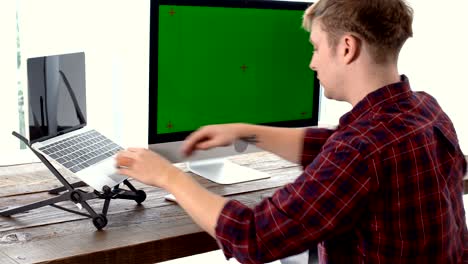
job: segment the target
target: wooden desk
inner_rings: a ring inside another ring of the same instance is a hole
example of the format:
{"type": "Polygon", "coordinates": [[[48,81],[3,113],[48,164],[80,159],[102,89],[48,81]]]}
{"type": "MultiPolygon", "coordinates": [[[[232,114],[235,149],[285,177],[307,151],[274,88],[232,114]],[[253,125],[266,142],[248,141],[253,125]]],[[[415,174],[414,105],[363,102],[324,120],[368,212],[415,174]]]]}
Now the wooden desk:
{"type": "MultiPolygon", "coordinates": [[[[145,186],[137,182],[131,181],[137,188],[145,190],[148,196],[142,206],[138,206],[133,201],[111,200],[108,216],[109,224],[101,231],[97,231],[89,219],[51,207],[45,207],[9,217],[0,217],[0,264],[39,263],[153,263],[217,249],[218,247],[214,239],[200,229],[178,205],[165,201],[163,197],[167,193],[161,189],[145,186]]],[[[214,192],[240,201],[248,205],[254,205],[264,197],[269,196],[278,188],[295,179],[302,170],[299,166],[285,161],[269,153],[264,152],[237,156],[232,161],[267,172],[271,175],[270,179],[249,182],[224,186],[215,184],[195,175],[194,176],[201,184],[214,192]]],[[[0,168],[0,208],[26,204],[50,197],[47,191],[58,186],[58,182],[41,163],[0,168]]],[[[103,201],[95,200],[90,202],[91,206],[100,212],[103,201]]],[[[73,183],[73,176],[66,176],[73,183]]],[[[72,203],[68,208],[77,209],[72,203]]]]}
{"type": "MultiPolygon", "coordinates": [[[[139,207],[135,202],[123,200],[111,200],[108,216],[108,224],[101,232],[96,230],[90,219],[63,211],[49,206],[8,217],[0,217],[0,264],[40,263],[153,263],[218,249],[214,239],[200,229],[178,205],[165,201],[163,197],[168,192],[132,181],[136,188],[145,190],[148,199],[139,207]]],[[[269,196],[279,187],[294,180],[301,173],[301,168],[266,152],[236,156],[232,161],[269,173],[272,177],[268,179],[224,186],[215,184],[195,175],[194,176],[201,184],[215,193],[239,200],[248,205],[254,205],[264,197],[269,196]]],[[[59,182],[47,170],[43,164],[32,164],[0,168],[0,208],[22,205],[51,197],[46,191],[59,186],[59,182]]],[[[101,210],[103,201],[98,199],[88,202],[97,211],[101,210]]],[[[59,204],[72,209],[78,208],[70,202],[64,202],[59,204]]],[[[71,176],[66,176],[71,183],[77,180],[71,176]]],[[[183,164],[178,165],[185,170],[183,164]]]]}

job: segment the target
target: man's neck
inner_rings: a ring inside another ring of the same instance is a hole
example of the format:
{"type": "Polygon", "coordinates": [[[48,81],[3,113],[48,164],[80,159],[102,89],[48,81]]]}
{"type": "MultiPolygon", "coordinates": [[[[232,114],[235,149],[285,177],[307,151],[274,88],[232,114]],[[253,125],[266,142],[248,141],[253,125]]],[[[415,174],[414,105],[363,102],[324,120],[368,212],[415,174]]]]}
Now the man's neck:
{"type": "Polygon", "coordinates": [[[352,104],[353,107],[369,94],[376,90],[385,86],[393,83],[400,82],[400,76],[397,69],[396,65],[390,65],[386,66],[380,66],[370,67],[366,70],[361,71],[356,74],[352,79],[349,83],[351,87],[347,90],[350,91],[349,98],[348,102],[352,104]]]}

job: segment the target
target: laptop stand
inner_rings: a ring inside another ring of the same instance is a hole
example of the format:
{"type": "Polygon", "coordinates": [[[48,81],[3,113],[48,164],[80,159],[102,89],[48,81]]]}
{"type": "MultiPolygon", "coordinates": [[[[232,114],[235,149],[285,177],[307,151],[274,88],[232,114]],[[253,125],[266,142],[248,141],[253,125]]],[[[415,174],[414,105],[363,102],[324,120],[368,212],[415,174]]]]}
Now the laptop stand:
{"type": "Polygon", "coordinates": [[[8,210],[0,211],[0,216],[8,217],[15,214],[24,212],[49,205],[56,208],[90,218],[91,218],[94,225],[99,231],[107,225],[107,213],[111,199],[121,199],[134,200],[137,204],[141,204],[146,198],[146,193],[142,190],[137,190],[127,179],[123,182],[130,190],[121,189],[118,185],[113,188],[106,186],[100,192],[96,190],[90,193],[77,188],[89,186],[87,184],[81,181],[70,184],[52,164],[41,154],[32,148],[27,139],[15,132],[11,133],[18,138],[28,146],[31,150],[62,184],[64,186],[53,189],[47,193],[57,195],[59,196],[22,206],[14,208],[8,210]],[[57,205],[56,203],[70,200],[80,208],[85,208],[88,214],[73,210],[57,205]],[[101,213],[98,213],[86,202],[93,199],[104,199],[104,205],[101,213]]]}

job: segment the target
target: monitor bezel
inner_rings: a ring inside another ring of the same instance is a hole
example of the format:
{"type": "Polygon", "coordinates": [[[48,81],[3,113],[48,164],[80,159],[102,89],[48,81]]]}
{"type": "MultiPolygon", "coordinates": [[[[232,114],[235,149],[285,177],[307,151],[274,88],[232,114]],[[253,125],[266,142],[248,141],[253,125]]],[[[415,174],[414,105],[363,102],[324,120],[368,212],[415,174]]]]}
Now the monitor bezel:
{"type": "MultiPolygon", "coordinates": [[[[154,144],[180,141],[184,139],[195,130],[188,131],[158,134],[157,131],[157,117],[158,61],[158,50],[157,46],[158,40],[159,18],[159,5],[166,5],[197,6],[246,8],[273,9],[300,10],[304,10],[314,2],[300,1],[274,0],[227,0],[223,1],[217,0],[152,0],[150,10],[150,48],[149,52],[150,56],[149,64],[149,98],[148,145],[154,144]],[[152,48],[154,46],[157,48],[152,48]]],[[[319,101],[320,93],[320,84],[316,72],[314,75],[314,83],[312,117],[307,119],[283,121],[277,122],[261,123],[260,125],[283,127],[299,127],[316,126],[318,123],[319,101]]]]}

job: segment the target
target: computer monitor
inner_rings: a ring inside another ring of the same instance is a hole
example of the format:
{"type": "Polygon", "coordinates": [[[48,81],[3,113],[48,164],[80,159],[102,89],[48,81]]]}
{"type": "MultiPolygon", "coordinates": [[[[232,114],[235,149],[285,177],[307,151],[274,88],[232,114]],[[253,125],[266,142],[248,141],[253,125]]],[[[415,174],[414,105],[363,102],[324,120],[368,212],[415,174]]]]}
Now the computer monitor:
{"type": "MultiPolygon", "coordinates": [[[[181,142],[192,132],[204,125],[240,122],[285,127],[303,127],[317,125],[319,104],[319,83],[315,73],[308,67],[314,48],[308,41],[309,35],[301,26],[303,13],[312,2],[304,1],[258,0],[151,0],[149,99],[149,147],[174,162],[184,161],[180,150],[181,142]]],[[[218,183],[230,183],[255,179],[261,176],[244,170],[238,171],[223,158],[229,155],[239,154],[230,146],[197,153],[189,160],[188,167],[198,174],[218,183]]],[[[250,147],[246,151],[258,151],[258,148],[250,147]]]]}

